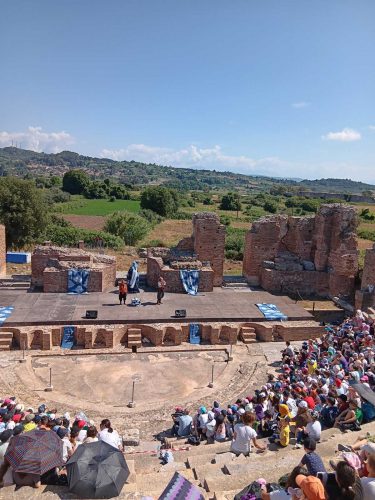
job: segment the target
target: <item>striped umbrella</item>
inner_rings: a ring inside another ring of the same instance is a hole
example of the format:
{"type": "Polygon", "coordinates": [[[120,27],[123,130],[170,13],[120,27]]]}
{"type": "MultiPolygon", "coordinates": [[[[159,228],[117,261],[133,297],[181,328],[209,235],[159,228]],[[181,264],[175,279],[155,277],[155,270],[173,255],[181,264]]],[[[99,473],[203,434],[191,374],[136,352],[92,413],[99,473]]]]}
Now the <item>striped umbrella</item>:
{"type": "Polygon", "coordinates": [[[14,436],[11,440],[4,458],[8,461],[12,468],[15,472],[36,474],[41,475],[52,469],[63,465],[63,445],[62,441],[55,432],[51,431],[37,429],[14,436]]]}

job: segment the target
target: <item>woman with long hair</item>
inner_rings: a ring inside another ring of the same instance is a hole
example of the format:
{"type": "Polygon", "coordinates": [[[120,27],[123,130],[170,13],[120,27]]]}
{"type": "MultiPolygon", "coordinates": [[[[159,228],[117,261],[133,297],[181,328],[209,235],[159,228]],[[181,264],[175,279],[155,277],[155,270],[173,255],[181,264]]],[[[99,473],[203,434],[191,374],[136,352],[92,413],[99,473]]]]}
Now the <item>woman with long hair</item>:
{"type": "Polygon", "coordinates": [[[122,441],[117,431],[112,428],[111,423],[109,419],[102,419],[100,426],[100,431],[98,436],[99,440],[103,441],[112,446],[121,450],[122,450],[122,441]]]}

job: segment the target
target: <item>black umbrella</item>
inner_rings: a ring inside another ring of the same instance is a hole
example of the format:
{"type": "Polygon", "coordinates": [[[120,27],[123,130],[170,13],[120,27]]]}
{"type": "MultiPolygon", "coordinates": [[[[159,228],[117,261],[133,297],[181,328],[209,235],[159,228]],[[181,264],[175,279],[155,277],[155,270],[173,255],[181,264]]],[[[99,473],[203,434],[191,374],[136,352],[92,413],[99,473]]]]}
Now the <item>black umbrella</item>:
{"type": "Polygon", "coordinates": [[[68,480],[70,491],[74,493],[81,498],[112,498],[118,496],[130,473],[125,459],[122,453],[116,448],[102,441],[98,441],[92,443],[80,445],[66,464],[68,480]]]}

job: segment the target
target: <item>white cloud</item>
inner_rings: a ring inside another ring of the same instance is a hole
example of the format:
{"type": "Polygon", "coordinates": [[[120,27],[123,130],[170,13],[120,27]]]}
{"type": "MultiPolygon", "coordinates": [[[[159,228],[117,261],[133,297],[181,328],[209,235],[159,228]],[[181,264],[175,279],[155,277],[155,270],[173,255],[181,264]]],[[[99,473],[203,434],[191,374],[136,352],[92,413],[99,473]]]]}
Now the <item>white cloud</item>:
{"type": "Polygon", "coordinates": [[[56,153],[63,150],[68,146],[72,145],[75,142],[73,137],[68,133],[64,131],[56,132],[46,132],[40,127],[29,126],[25,132],[16,132],[0,131],[0,146],[6,147],[7,146],[16,145],[21,148],[39,152],[56,153]]]}
{"type": "Polygon", "coordinates": [[[371,131],[375,131],[375,125],[369,125],[369,127],[368,127],[371,131]]]}
{"type": "Polygon", "coordinates": [[[221,170],[227,170],[248,173],[261,173],[269,175],[275,175],[280,167],[289,165],[277,157],[273,156],[257,159],[242,155],[237,156],[225,154],[220,146],[217,145],[211,148],[202,148],[195,145],[190,145],[185,148],[177,150],[170,148],[149,146],[142,144],[132,144],[118,150],[102,149],[101,156],[117,160],[131,160],[149,163],[153,163],[178,167],[195,168],[203,168],[221,170]]]}
{"type": "Polygon", "coordinates": [[[353,129],[348,128],[344,128],[342,131],[336,132],[330,132],[325,135],[321,136],[323,140],[337,141],[344,142],[350,142],[357,141],[361,139],[361,133],[353,129]]]}
{"type": "Polygon", "coordinates": [[[311,103],[306,101],[300,101],[292,103],[292,107],[298,109],[306,108],[306,107],[310,106],[311,103]]]}

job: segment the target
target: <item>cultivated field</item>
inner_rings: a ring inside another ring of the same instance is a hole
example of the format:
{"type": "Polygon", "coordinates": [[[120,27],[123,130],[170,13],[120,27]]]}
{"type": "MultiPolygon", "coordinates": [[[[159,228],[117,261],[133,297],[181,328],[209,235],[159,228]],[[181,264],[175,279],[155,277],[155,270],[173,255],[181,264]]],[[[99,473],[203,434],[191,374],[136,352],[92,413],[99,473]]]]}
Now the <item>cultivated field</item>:
{"type": "Polygon", "coordinates": [[[136,213],[140,211],[140,202],[135,200],[120,200],[110,201],[107,199],[86,199],[81,197],[76,198],[68,202],[56,204],[54,208],[56,212],[64,214],[105,216],[118,211],[124,211],[136,213]]]}

